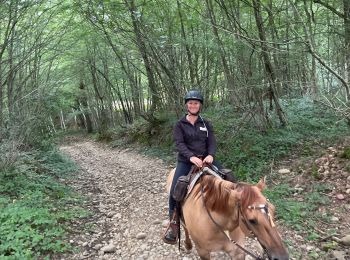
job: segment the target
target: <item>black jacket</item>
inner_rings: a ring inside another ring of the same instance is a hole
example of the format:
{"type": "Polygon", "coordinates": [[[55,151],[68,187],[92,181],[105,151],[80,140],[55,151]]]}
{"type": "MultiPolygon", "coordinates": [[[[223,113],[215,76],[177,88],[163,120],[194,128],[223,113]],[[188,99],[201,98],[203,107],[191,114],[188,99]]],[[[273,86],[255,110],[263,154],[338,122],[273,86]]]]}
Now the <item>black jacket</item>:
{"type": "Polygon", "coordinates": [[[208,155],[212,155],[214,158],[216,151],[216,141],[211,124],[206,120],[199,117],[198,118],[194,125],[187,121],[185,115],[175,125],[173,134],[176,146],[176,150],[178,151],[178,160],[188,162],[190,161],[190,157],[195,156],[201,156],[205,157],[208,155]]]}

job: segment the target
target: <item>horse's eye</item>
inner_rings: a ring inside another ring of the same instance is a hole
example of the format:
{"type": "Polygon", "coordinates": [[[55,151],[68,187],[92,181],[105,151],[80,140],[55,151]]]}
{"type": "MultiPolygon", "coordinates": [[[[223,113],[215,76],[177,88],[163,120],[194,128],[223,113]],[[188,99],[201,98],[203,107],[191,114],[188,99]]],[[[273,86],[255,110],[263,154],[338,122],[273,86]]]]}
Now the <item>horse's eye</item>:
{"type": "Polygon", "coordinates": [[[250,219],[249,222],[251,225],[257,225],[258,223],[256,219],[250,219]]]}

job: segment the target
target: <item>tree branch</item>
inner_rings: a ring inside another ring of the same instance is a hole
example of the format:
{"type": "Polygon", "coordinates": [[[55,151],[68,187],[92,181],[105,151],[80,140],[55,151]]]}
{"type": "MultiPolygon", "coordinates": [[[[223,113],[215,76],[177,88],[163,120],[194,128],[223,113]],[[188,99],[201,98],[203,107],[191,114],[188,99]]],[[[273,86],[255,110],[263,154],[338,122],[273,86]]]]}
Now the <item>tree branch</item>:
{"type": "Polygon", "coordinates": [[[332,6],[331,6],[327,3],[323,2],[320,0],[313,0],[314,3],[319,4],[326,8],[335,14],[344,19],[349,19],[347,18],[346,18],[344,14],[338,11],[332,6]]]}

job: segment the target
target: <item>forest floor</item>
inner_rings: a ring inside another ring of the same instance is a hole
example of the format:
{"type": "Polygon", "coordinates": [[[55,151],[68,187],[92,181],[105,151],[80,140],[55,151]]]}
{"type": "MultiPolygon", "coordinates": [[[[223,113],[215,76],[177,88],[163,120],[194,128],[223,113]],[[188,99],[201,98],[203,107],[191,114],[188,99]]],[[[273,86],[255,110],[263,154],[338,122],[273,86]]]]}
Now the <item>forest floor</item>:
{"type": "MultiPolygon", "coordinates": [[[[165,165],[162,160],[143,155],[132,149],[110,149],[107,145],[76,137],[69,138],[60,146],[60,150],[69,156],[81,167],[76,177],[60,180],[88,198],[86,209],[92,212],[92,216],[71,223],[72,232],[69,239],[70,243],[77,248],[75,253],[56,256],[54,259],[185,259],[199,259],[194,248],[190,253],[182,249],[179,253],[178,247],[164,244],[161,239],[161,235],[167,222],[168,197],[165,191],[165,186],[167,174],[174,165],[165,165]]],[[[317,253],[321,251],[324,243],[333,242],[334,236],[328,236],[326,230],[335,226],[340,237],[350,234],[350,217],[349,196],[346,192],[346,185],[350,185],[349,172],[342,171],[336,175],[322,177],[325,181],[334,183],[336,190],[326,191],[332,202],[326,206],[334,216],[334,223],[320,225],[317,232],[325,236],[316,241],[308,241],[299,233],[277,221],[282,237],[288,240],[288,247],[291,259],[350,259],[350,255],[346,256],[350,247],[337,246],[336,250],[329,250],[327,254],[317,258],[310,256],[310,251],[317,253]]],[[[281,164],[293,170],[285,180],[295,187],[297,191],[308,189],[310,179],[309,175],[303,174],[305,162],[287,160],[281,164]],[[293,169],[299,171],[294,173],[293,169]]],[[[318,167],[324,166],[328,159],[328,166],[335,165],[334,152],[331,148],[325,152],[325,156],[317,162],[318,167]]],[[[229,259],[223,252],[212,254],[213,259],[229,259]]],[[[249,240],[250,248],[256,248],[255,242],[249,240]]],[[[296,192],[293,196],[298,196],[302,199],[300,193],[296,192]]],[[[332,167],[327,171],[333,173],[332,167]]],[[[275,179],[274,184],[279,181],[275,179]]]]}

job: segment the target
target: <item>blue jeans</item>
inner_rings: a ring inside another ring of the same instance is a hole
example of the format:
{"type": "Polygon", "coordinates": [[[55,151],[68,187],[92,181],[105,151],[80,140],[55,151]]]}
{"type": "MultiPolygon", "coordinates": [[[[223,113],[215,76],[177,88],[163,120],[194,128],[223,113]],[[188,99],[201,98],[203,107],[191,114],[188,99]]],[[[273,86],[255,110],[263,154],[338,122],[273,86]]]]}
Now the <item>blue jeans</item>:
{"type": "MultiPolygon", "coordinates": [[[[169,196],[169,216],[171,217],[176,206],[176,202],[173,198],[173,194],[178,178],[181,176],[187,175],[190,171],[193,164],[189,162],[178,161],[172,183],[169,196]]],[[[214,160],[213,163],[218,169],[222,169],[222,168],[221,164],[217,161],[214,160]]]]}

